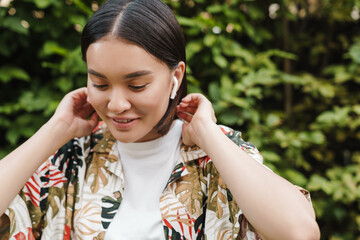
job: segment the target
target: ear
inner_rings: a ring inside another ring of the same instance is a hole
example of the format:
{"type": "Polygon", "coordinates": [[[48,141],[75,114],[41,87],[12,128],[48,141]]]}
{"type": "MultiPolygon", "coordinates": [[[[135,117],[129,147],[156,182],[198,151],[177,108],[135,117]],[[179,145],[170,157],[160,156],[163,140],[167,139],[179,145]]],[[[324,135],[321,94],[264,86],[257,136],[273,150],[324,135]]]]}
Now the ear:
{"type": "MultiPolygon", "coordinates": [[[[184,76],[185,68],[186,67],[184,62],[182,61],[181,60],[178,64],[178,65],[174,71],[173,75],[177,78],[178,82],[178,88],[179,88],[182,82],[184,76]]],[[[176,91],[178,90],[177,88],[176,91]]]]}
{"type": "Polygon", "coordinates": [[[178,81],[176,77],[174,75],[173,78],[173,82],[172,91],[170,97],[170,99],[173,99],[171,100],[175,99],[177,93],[178,87],[178,81]]]}

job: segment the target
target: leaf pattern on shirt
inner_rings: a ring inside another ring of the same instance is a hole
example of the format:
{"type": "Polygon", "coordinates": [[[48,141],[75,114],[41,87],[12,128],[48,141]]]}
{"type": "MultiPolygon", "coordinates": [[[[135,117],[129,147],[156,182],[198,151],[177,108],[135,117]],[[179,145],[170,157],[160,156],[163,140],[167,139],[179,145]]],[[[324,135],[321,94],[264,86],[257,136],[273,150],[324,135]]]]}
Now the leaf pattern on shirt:
{"type": "Polygon", "coordinates": [[[60,188],[54,187],[49,191],[48,202],[48,208],[51,208],[53,213],[53,216],[51,217],[55,217],[57,214],[59,210],[59,205],[58,203],[64,198],[65,194],[64,188],[60,188]]]}
{"type": "Polygon", "coordinates": [[[186,240],[186,238],[182,236],[180,236],[182,235],[174,230],[170,231],[170,229],[169,228],[164,226],[164,231],[165,237],[166,239],[177,240],[186,240]],[[171,236],[169,235],[170,233],[171,231],[171,236]]]}
{"type": "MultiPolygon", "coordinates": [[[[8,230],[0,233],[0,240],[10,232],[11,240],[16,236],[22,236],[26,239],[30,239],[59,240],[74,238],[79,239],[92,239],[103,240],[108,227],[121,203],[124,186],[122,168],[117,164],[121,154],[114,150],[114,139],[106,129],[99,125],[96,132],[87,137],[72,140],[63,147],[39,168],[27,185],[32,187],[31,191],[25,188],[16,197],[8,209],[7,213],[11,222],[9,226],[0,226],[8,230]]],[[[182,145],[180,151],[182,157],[178,160],[159,202],[164,229],[165,239],[170,240],[232,239],[255,240],[260,239],[243,214],[210,158],[198,147],[189,147],[182,145]]],[[[241,148],[254,159],[261,163],[263,159],[256,148],[241,139],[241,134],[221,125],[222,131],[241,148]]],[[[309,198],[309,193],[301,188],[302,193],[309,198]]]]}
{"type": "Polygon", "coordinates": [[[171,175],[165,188],[174,181],[175,181],[181,177],[183,173],[183,172],[185,169],[185,167],[183,163],[180,163],[176,165],[172,173],[171,174],[171,175]]]}
{"type": "Polygon", "coordinates": [[[73,212],[75,208],[75,204],[79,202],[80,198],[79,193],[78,186],[77,184],[75,185],[70,185],[67,189],[66,209],[65,221],[66,225],[73,225],[73,221],[72,212],[73,212]]]}
{"type": "Polygon", "coordinates": [[[116,198],[109,197],[111,196],[106,196],[101,199],[102,201],[102,205],[101,218],[102,218],[101,222],[104,229],[107,229],[110,224],[111,221],[114,217],[121,203],[122,199],[122,197],[119,191],[118,191],[114,193],[114,197],[116,198]]]}
{"type": "Polygon", "coordinates": [[[100,180],[104,186],[106,186],[108,182],[108,180],[105,174],[106,170],[105,166],[106,158],[100,154],[94,153],[93,159],[91,162],[85,178],[89,180],[90,175],[93,175],[93,181],[91,184],[91,191],[96,194],[99,190],[100,186],[100,180]]]}
{"type": "Polygon", "coordinates": [[[208,209],[213,211],[216,212],[216,217],[218,218],[222,218],[223,216],[223,205],[226,205],[228,200],[226,195],[227,189],[227,187],[223,179],[218,172],[211,161],[207,166],[207,170],[208,176],[207,174],[208,182],[209,186],[208,187],[209,190],[208,195],[209,199],[208,200],[208,209]]]}
{"type": "Polygon", "coordinates": [[[87,149],[86,148],[82,148],[79,143],[78,139],[73,139],[63,146],[60,150],[56,152],[51,161],[53,166],[58,166],[58,170],[64,173],[65,177],[69,180],[69,182],[73,184],[75,182],[78,175],[79,167],[80,169],[83,165],[82,156],[83,158],[83,150],[87,149]]]}
{"type": "Polygon", "coordinates": [[[170,184],[163,194],[160,199],[160,209],[162,218],[164,224],[168,229],[166,236],[166,239],[172,239],[172,237],[184,237],[184,239],[192,239],[192,236],[195,236],[194,227],[195,220],[189,212],[185,205],[182,204],[179,199],[175,196],[175,192],[176,184],[170,184]]]}
{"type": "Polygon", "coordinates": [[[75,222],[78,222],[75,226],[75,231],[77,239],[81,239],[85,236],[91,236],[99,231],[98,230],[98,229],[91,227],[91,226],[100,224],[99,215],[101,214],[101,210],[99,206],[94,204],[90,202],[88,202],[84,205],[83,205],[81,209],[75,211],[74,215],[75,217],[75,222]]]}
{"type": "Polygon", "coordinates": [[[203,190],[201,186],[201,179],[199,182],[199,174],[198,170],[199,170],[198,166],[194,166],[194,162],[188,163],[187,169],[189,173],[181,178],[181,184],[178,184],[177,188],[175,189],[175,193],[178,197],[181,203],[185,205],[189,213],[197,217],[201,215],[203,203],[204,194],[203,190]]]}
{"type": "MultiPolygon", "coordinates": [[[[9,215],[8,215],[10,222],[13,222],[15,217],[15,215],[14,210],[10,209],[9,210],[9,215]]],[[[10,224],[10,235],[11,237],[14,233],[16,229],[16,225],[12,225],[12,227],[10,224]]]]}
{"type": "Polygon", "coordinates": [[[194,224],[194,228],[196,233],[198,233],[198,235],[197,239],[201,239],[202,236],[203,238],[205,226],[206,211],[207,207],[207,197],[205,196],[204,200],[204,204],[202,208],[202,212],[201,214],[196,220],[194,224]]]}

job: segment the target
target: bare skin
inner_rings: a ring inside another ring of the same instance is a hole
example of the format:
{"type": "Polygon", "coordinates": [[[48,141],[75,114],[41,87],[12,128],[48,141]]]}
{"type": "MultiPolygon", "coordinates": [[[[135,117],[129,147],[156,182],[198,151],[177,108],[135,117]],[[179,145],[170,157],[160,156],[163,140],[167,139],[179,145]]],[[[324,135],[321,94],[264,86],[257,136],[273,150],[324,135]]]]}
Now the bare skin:
{"type": "MultiPolygon", "coordinates": [[[[182,140],[187,145],[196,145],[200,147],[208,154],[223,177],[238,204],[251,224],[264,239],[320,239],[319,229],[315,220],[315,214],[310,204],[292,184],[268,170],[255,161],[223,134],[216,124],[216,118],[210,102],[202,94],[190,94],[184,98],[177,108],[177,115],[188,123],[183,124],[182,140]]],[[[4,193],[0,200],[0,215],[2,215],[16,195],[39,166],[60,147],[73,138],[89,135],[98,122],[98,115],[87,101],[88,95],[86,88],[82,88],[65,95],[53,117],[32,137],[26,142],[0,161],[0,192],[4,193]]],[[[171,92],[170,84],[167,92],[171,92]]],[[[180,80],[183,76],[177,76],[180,80]]],[[[180,73],[184,72],[182,67],[180,73]]]]}
{"type": "Polygon", "coordinates": [[[86,102],[87,92],[87,88],[81,88],[66,95],[61,102],[52,118],[37,131],[31,138],[0,161],[0,192],[5,194],[1,194],[0,209],[0,215],[2,215],[16,195],[41,164],[58,149],[70,140],[74,138],[89,135],[98,123],[98,117],[91,105],[86,102]],[[88,121],[87,116],[91,116],[88,121]]]}
{"type": "Polygon", "coordinates": [[[264,239],[320,239],[320,233],[312,206],[300,192],[292,184],[265,168],[255,161],[223,134],[216,124],[216,120],[213,109],[210,102],[201,94],[190,94],[184,98],[177,108],[178,116],[188,122],[184,125],[182,134],[183,140],[186,145],[196,145],[202,148],[210,157],[226,182],[240,208],[251,224],[264,239]]]}

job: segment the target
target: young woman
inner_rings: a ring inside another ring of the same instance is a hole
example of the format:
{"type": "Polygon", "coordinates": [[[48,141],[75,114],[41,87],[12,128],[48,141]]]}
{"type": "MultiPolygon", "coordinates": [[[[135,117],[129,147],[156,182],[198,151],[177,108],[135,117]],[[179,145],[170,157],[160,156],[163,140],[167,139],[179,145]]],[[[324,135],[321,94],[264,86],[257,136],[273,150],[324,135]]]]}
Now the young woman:
{"type": "Polygon", "coordinates": [[[8,236],[12,239],[227,239],[319,239],[319,231],[307,191],[300,190],[262,165],[262,158],[255,147],[241,139],[241,133],[223,126],[216,125],[216,119],[210,102],[200,94],[186,95],[185,56],[185,45],[181,29],[171,10],[159,0],[110,0],[99,9],[85,26],[82,36],[82,53],[87,64],[88,76],[87,88],[78,89],[66,95],[53,116],[33,137],[0,161],[0,212],[2,225],[8,224],[8,236]],[[99,116],[103,122],[98,123],[99,116]]]}

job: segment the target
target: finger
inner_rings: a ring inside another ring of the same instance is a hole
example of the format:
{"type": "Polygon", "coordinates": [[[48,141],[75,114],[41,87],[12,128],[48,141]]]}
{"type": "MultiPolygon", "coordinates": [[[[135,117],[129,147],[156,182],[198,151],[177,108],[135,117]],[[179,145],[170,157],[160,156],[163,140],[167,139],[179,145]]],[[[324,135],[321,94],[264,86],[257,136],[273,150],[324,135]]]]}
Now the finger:
{"type": "Polygon", "coordinates": [[[180,102],[179,106],[191,106],[195,107],[199,105],[200,103],[201,102],[195,99],[194,99],[190,101],[184,101],[180,102]]]}
{"type": "Polygon", "coordinates": [[[197,109],[198,108],[192,107],[189,107],[185,108],[181,108],[177,109],[177,112],[182,112],[193,115],[196,113],[197,109]]]}
{"type": "Polygon", "coordinates": [[[208,106],[212,106],[211,102],[206,98],[202,95],[194,95],[190,96],[186,96],[186,99],[182,99],[182,102],[180,102],[179,106],[185,107],[186,106],[196,107],[202,105],[208,106]]]}
{"type": "Polygon", "coordinates": [[[190,104],[184,103],[180,103],[177,107],[177,109],[181,111],[185,111],[190,110],[188,111],[194,112],[194,110],[196,111],[199,107],[201,105],[195,104],[190,104]]]}
{"type": "Polygon", "coordinates": [[[205,102],[201,102],[200,104],[196,105],[178,105],[180,106],[176,109],[179,111],[188,112],[192,114],[195,114],[197,111],[210,114],[210,116],[215,114],[214,113],[212,106],[210,102],[209,103],[205,102]]]}
{"type": "Polygon", "coordinates": [[[214,123],[217,123],[217,119],[215,115],[213,115],[212,118],[211,118],[214,123]]]}
{"type": "Polygon", "coordinates": [[[83,104],[87,102],[87,90],[84,86],[83,88],[77,89],[69,93],[69,94],[73,99],[74,102],[78,104],[83,104]]]}
{"type": "Polygon", "coordinates": [[[196,144],[191,140],[191,139],[189,135],[187,130],[188,124],[186,123],[184,123],[182,129],[182,140],[184,144],[188,146],[192,146],[196,144]]]}
{"type": "Polygon", "coordinates": [[[98,112],[94,112],[91,116],[88,122],[90,124],[91,128],[92,131],[97,125],[99,121],[99,117],[97,113],[98,112]]]}
{"type": "Polygon", "coordinates": [[[177,112],[177,116],[181,119],[189,123],[190,123],[193,117],[194,116],[184,112],[177,112]]]}
{"type": "Polygon", "coordinates": [[[186,101],[190,101],[198,99],[205,98],[202,94],[196,93],[191,93],[193,94],[189,94],[182,99],[182,100],[186,101]]]}
{"type": "Polygon", "coordinates": [[[195,108],[195,110],[199,107],[197,106],[182,105],[178,105],[177,108],[178,109],[182,111],[186,110],[184,109],[190,109],[188,110],[193,109],[194,110],[195,108]]]}
{"type": "Polygon", "coordinates": [[[94,112],[94,108],[89,103],[85,103],[84,105],[80,107],[79,105],[78,115],[83,118],[87,118],[88,117],[94,112]]]}
{"type": "Polygon", "coordinates": [[[85,87],[81,87],[83,88],[79,88],[74,90],[70,92],[70,94],[81,95],[79,96],[84,96],[86,95],[87,97],[87,88],[85,87]]]}

